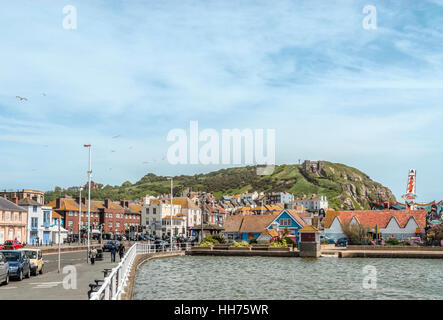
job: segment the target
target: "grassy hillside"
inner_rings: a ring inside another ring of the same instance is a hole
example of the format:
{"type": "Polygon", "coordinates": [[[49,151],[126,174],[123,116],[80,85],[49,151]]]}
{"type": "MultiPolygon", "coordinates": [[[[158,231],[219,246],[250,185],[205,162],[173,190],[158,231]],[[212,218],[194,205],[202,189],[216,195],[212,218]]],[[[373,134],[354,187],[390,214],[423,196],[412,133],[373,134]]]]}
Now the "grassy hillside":
{"type": "MultiPolygon", "coordinates": [[[[224,169],[206,174],[199,174],[192,176],[174,176],[174,194],[177,195],[188,186],[195,190],[199,190],[213,193],[217,197],[228,194],[232,194],[250,191],[266,192],[277,191],[286,191],[292,193],[297,197],[316,195],[327,195],[331,207],[338,209],[358,209],[369,208],[369,202],[376,200],[387,200],[394,201],[395,199],[390,190],[371,180],[367,175],[360,171],[342,164],[323,162],[324,167],[318,175],[304,170],[303,165],[284,165],[276,166],[271,176],[260,176],[256,174],[256,166],[224,169]]],[[[125,199],[137,199],[149,194],[153,195],[166,194],[170,193],[170,182],[164,177],[149,173],[136,183],[125,182],[120,186],[105,186],[99,190],[93,190],[90,196],[94,199],[110,198],[114,200],[125,199]]],[[[46,201],[49,201],[63,194],[74,195],[78,194],[69,190],[58,190],[46,193],[46,201]]]]}

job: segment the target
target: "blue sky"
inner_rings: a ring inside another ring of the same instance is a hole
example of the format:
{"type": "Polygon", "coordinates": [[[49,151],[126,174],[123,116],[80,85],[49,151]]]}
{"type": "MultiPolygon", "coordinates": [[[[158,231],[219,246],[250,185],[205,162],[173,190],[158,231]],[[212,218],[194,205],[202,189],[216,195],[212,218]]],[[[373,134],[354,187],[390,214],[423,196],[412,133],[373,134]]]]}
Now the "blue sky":
{"type": "Polygon", "coordinates": [[[148,172],[164,175],[206,172],[223,166],[171,165],[163,159],[170,144],[165,137],[174,128],[188,129],[190,120],[198,120],[201,129],[259,128],[276,130],[276,164],[297,163],[298,159],[327,160],[354,166],[390,188],[398,198],[405,192],[408,169],[415,168],[418,174],[417,190],[420,202],[443,199],[441,183],[443,179],[442,161],[443,69],[443,0],[421,1],[268,1],[216,1],[22,1],[2,0],[0,4],[0,148],[0,188],[13,189],[26,187],[45,190],[82,184],[86,181],[88,155],[83,143],[93,143],[93,180],[106,184],[119,185],[127,180],[135,182],[148,172]],[[64,5],[74,5],[77,9],[78,27],[75,31],[62,29],[64,5]],[[367,30],[362,27],[365,5],[374,5],[377,10],[377,30],[367,30]],[[29,100],[20,102],[17,95],[29,100]]]}

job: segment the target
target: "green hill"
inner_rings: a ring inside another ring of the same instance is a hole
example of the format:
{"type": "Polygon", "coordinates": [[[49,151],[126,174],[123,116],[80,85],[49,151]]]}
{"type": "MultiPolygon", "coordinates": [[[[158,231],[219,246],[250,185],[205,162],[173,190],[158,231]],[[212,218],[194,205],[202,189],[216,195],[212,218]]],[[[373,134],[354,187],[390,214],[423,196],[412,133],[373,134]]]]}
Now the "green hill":
{"type": "MultiPolygon", "coordinates": [[[[366,174],[354,168],[341,164],[322,161],[319,171],[312,171],[309,166],[309,162],[302,165],[284,165],[276,166],[272,175],[264,176],[257,175],[256,166],[252,166],[224,169],[209,173],[190,176],[183,175],[174,177],[174,194],[179,195],[185,188],[190,187],[195,191],[199,190],[213,193],[217,197],[224,195],[252,191],[264,192],[279,191],[286,191],[292,193],[297,197],[316,195],[327,195],[331,207],[337,209],[369,209],[369,202],[383,200],[395,201],[395,197],[389,189],[376,182],[372,181],[366,174]]],[[[149,173],[139,181],[133,184],[127,181],[120,186],[105,186],[100,189],[91,191],[91,198],[101,200],[108,198],[115,200],[140,198],[148,194],[153,195],[166,194],[170,193],[170,182],[164,177],[149,173]]],[[[78,195],[77,191],[56,189],[58,190],[45,193],[47,202],[63,194],[74,196],[78,195]]]]}

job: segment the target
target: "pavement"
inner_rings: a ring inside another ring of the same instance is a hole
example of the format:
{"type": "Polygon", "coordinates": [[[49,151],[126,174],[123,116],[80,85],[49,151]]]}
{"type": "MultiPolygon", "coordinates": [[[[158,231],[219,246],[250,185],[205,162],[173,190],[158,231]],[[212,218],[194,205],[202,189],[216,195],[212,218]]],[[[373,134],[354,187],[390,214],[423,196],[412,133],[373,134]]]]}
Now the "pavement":
{"type": "Polygon", "coordinates": [[[118,254],[115,263],[110,263],[110,252],[103,253],[104,259],[101,261],[96,261],[94,265],[86,264],[86,251],[78,251],[76,252],[67,252],[61,254],[61,270],[58,274],[58,254],[43,254],[43,258],[45,262],[44,273],[21,281],[11,279],[8,285],[4,285],[0,286],[0,300],[87,300],[88,298],[87,293],[89,289],[89,284],[94,283],[94,279],[104,279],[103,269],[107,268],[113,269],[119,262],[118,254]]]}

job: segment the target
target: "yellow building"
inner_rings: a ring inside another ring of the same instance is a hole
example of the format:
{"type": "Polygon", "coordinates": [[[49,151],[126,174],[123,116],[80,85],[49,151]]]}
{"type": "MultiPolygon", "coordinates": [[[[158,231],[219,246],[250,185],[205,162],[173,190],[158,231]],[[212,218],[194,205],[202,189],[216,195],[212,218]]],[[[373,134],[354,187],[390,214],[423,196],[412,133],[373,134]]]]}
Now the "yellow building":
{"type": "Polygon", "coordinates": [[[14,240],[16,239],[21,242],[26,241],[27,213],[25,209],[20,207],[14,203],[0,196],[0,244],[2,244],[7,240],[14,240]]]}

